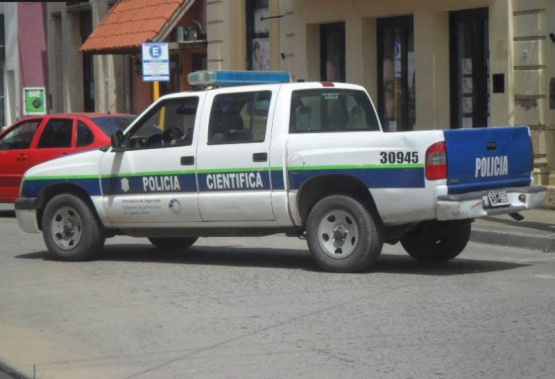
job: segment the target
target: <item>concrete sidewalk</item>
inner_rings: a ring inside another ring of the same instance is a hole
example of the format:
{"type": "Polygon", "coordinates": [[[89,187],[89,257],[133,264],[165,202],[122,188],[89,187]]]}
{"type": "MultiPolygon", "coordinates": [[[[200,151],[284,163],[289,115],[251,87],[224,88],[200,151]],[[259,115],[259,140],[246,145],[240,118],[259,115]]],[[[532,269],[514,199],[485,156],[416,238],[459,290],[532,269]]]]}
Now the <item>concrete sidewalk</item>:
{"type": "Polygon", "coordinates": [[[516,221],[508,215],[495,216],[478,219],[473,223],[472,228],[471,241],[483,243],[526,248],[534,250],[541,250],[545,252],[555,252],[555,210],[541,209],[535,209],[524,211],[520,214],[526,218],[521,221],[516,221]]]}

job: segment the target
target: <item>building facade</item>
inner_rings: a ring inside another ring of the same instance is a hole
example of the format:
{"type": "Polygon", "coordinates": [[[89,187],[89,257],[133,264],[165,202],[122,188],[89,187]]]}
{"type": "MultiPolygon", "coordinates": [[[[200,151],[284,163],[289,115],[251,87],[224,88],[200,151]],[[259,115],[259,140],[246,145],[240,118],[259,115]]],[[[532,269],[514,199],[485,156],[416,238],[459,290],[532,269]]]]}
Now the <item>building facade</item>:
{"type": "MultiPolygon", "coordinates": [[[[334,80],[362,84],[371,93],[385,131],[397,131],[525,125],[531,126],[534,149],[534,175],[538,184],[555,186],[555,30],[550,30],[548,20],[555,20],[555,2],[548,0],[445,0],[358,0],[346,1],[324,0],[248,0],[226,1],[214,0],[207,3],[208,65],[209,69],[266,69],[290,71],[295,80],[334,80]]],[[[552,190],[546,206],[555,206],[552,190]]]]}
{"type": "Polygon", "coordinates": [[[176,42],[176,28],[196,26],[201,31],[205,25],[206,0],[158,0],[128,0],[121,2],[114,0],[76,0],[48,3],[48,34],[52,108],[53,112],[94,112],[141,113],[153,100],[152,84],[143,82],[140,47],[143,42],[170,42],[171,80],[161,84],[160,93],[164,94],[190,89],[185,77],[192,70],[206,67],[206,47],[196,45],[192,48],[176,42]]]}
{"type": "Polygon", "coordinates": [[[103,0],[87,1],[47,2],[48,44],[48,49],[51,107],[52,113],[92,111],[130,113],[132,109],[131,104],[130,61],[129,57],[109,55],[99,56],[79,53],[79,49],[98,24],[105,16],[116,1],[103,0]]]}
{"type": "MultiPolygon", "coordinates": [[[[41,2],[0,2],[0,128],[12,124],[25,115],[24,98],[24,89],[43,88],[45,93],[48,93],[48,69],[46,32],[46,4],[41,2]]],[[[47,111],[49,106],[47,96],[40,97],[47,102],[39,107],[47,111]]]]}

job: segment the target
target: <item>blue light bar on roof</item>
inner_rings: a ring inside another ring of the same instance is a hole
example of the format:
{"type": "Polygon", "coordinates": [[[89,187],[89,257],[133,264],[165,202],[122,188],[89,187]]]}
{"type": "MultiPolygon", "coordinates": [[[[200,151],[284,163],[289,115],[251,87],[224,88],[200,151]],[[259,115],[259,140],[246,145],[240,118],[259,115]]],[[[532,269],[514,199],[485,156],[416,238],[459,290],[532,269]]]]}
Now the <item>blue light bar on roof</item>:
{"type": "Polygon", "coordinates": [[[188,82],[192,85],[206,87],[213,86],[217,87],[226,86],[248,85],[257,84],[266,84],[287,83],[291,82],[291,76],[288,72],[274,71],[225,71],[205,70],[191,73],[188,76],[188,82]]]}

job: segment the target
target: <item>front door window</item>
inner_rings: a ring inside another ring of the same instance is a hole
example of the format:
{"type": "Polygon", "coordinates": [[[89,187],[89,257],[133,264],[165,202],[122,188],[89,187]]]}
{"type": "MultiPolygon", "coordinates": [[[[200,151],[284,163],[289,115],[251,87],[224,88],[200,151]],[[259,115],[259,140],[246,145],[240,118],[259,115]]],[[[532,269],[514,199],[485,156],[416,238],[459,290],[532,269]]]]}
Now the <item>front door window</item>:
{"type": "Polygon", "coordinates": [[[382,19],[378,20],[378,52],[379,56],[378,77],[378,109],[380,118],[385,131],[405,131],[414,130],[416,120],[415,107],[415,73],[413,16],[382,19]]]}

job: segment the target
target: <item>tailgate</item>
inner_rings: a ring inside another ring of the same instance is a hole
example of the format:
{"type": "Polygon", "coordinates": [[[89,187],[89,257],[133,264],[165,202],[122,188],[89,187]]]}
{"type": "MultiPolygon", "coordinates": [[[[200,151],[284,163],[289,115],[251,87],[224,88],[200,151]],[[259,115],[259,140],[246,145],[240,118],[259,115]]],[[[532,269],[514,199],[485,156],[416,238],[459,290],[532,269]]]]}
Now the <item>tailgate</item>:
{"type": "Polygon", "coordinates": [[[531,175],[533,155],[528,126],[494,128],[445,130],[444,134],[447,153],[447,162],[448,172],[447,181],[449,193],[463,193],[496,188],[526,186],[531,185],[531,175]]]}

